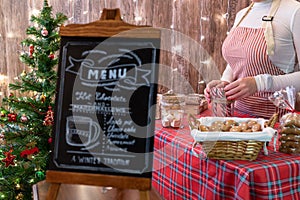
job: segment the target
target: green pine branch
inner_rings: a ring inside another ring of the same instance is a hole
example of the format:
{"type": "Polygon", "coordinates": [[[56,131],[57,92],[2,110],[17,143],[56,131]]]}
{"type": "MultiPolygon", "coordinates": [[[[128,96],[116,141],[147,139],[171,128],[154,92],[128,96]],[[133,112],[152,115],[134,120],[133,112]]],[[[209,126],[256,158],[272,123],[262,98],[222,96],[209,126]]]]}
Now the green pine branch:
{"type": "Polygon", "coordinates": [[[50,152],[51,133],[52,129],[51,123],[45,123],[48,116],[49,108],[54,106],[54,97],[56,88],[57,74],[56,69],[58,62],[57,54],[60,47],[60,37],[58,33],[58,28],[68,19],[64,14],[58,13],[53,17],[52,9],[45,0],[43,8],[38,15],[30,17],[32,25],[25,30],[28,37],[24,39],[21,43],[23,50],[19,58],[21,62],[28,66],[28,70],[19,75],[19,79],[9,85],[10,90],[19,92],[22,96],[14,96],[13,94],[3,99],[3,106],[0,110],[1,114],[0,121],[0,134],[4,135],[4,139],[5,143],[0,143],[0,199],[14,199],[23,200],[32,199],[32,185],[44,179],[50,152]],[[8,162],[10,153],[17,158],[12,157],[11,162],[8,162]]]}

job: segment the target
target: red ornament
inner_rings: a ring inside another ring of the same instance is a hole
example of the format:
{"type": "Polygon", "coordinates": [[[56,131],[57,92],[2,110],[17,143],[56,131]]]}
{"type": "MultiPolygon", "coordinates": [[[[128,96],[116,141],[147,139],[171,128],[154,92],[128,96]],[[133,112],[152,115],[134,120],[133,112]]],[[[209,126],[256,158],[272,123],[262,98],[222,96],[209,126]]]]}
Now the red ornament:
{"type": "Polygon", "coordinates": [[[11,122],[16,122],[17,120],[17,114],[11,113],[10,113],[6,116],[8,116],[8,121],[11,122]]]}
{"type": "Polygon", "coordinates": [[[42,28],[44,29],[41,31],[42,36],[46,37],[47,35],[48,37],[48,30],[46,28],[42,28]]]}
{"type": "Polygon", "coordinates": [[[47,57],[51,60],[55,59],[54,58],[54,54],[52,53],[47,57]]]}
{"type": "Polygon", "coordinates": [[[27,149],[21,152],[20,155],[22,158],[26,158],[27,156],[39,153],[39,151],[38,147],[35,147],[31,149],[27,149]]]}
{"type": "Polygon", "coordinates": [[[32,57],[34,52],[34,45],[30,45],[29,48],[29,56],[32,57]]]}
{"type": "Polygon", "coordinates": [[[53,113],[52,108],[53,107],[49,106],[43,123],[45,126],[49,126],[53,125],[54,121],[54,111],[53,113]]]}
{"type": "Polygon", "coordinates": [[[51,136],[48,140],[48,143],[51,144],[53,140],[51,136]]]}
{"type": "Polygon", "coordinates": [[[5,162],[5,167],[9,167],[11,165],[15,165],[14,160],[16,157],[16,156],[11,154],[13,150],[11,149],[10,151],[6,152],[4,152],[4,156],[5,154],[6,158],[2,159],[2,162],[5,162]]]}

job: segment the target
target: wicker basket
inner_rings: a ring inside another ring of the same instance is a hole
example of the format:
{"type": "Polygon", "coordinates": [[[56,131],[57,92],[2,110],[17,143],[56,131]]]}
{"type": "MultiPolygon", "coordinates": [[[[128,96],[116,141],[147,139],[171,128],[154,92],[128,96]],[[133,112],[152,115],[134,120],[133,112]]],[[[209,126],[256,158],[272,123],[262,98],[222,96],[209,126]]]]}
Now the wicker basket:
{"type": "MultiPolygon", "coordinates": [[[[229,141],[219,141],[215,142],[214,146],[211,150],[210,149],[206,155],[206,157],[211,159],[230,160],[249,160],[251,161],[256,159],[258,155],[264,144],[264,142],[260,142],[248,140],[249,141],[239,141],[235,142],[229,141]]],[[[210,142],[196,142],[194,146],[194,148],[197,144],[201,144],[202,146],[203,147],[207,145],[211,145],[210,142]]]]}
{"type": "MultiPolygon", "coordinates": [[[[202,132],[198,130],[199,125],[201,124],[200,120],[195,118],[194,116],[190,115],[189,118],[189,124],[191,129],[191,133],[194,139],[193,149],[194,155],[195,153],[194,149],[197,145],[201,145],[202,151],[206,153],[204,157],[208,158],[212,159],[233,160],[247,160],[252,161],[256,159],[260,151],[263,149],[266,155],[268,154],[266,146],[266,142],[270,141],[274,135],[276,131],[271,127],[264,130],[260,132],[250,133],[225,132],[224,134],[220,132],[202,132]],[[217,135],[221,136],[215,140],[214,139],[213,135],[217,135]],[[202,134],[206,134],[207,139],[206,137],[202,134]]],[[[229,119],[244,121],[251,119],[249,118],[223,118],[224,120],[229,119]]],[[[260,123],[265,124],[265,120],[261,119],[256,119],[260,123]]],[[[221,119],[216,117],[216,121],[221,119]]],[[[200,157],[203,157],[201,154],[200,157]]]]}

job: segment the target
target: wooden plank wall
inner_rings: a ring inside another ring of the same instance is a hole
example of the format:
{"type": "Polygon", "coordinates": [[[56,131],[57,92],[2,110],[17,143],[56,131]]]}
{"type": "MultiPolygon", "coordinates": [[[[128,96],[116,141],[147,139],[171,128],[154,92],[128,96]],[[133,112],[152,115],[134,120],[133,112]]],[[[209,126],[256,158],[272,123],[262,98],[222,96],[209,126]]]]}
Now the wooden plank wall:
{"type": "MultiPolygon", "coordinates": [[[[123,20],[131,24],[142,25],[147,25],[162,29],[161,60],[161,70],[159,78],[159,92],[164,92],[171,89],[179,93],[188,93],[197,91],[197,84],[200,80],[209,81],[212,79],[219,78],[221,73],[226,66],[221,54],[221,46],[224,39],[233,22],[236,12],[249,4],[250,0],[158,0],[67,0],[63,1],[59,0],[48,0],[49,3],[53,8],[54,13],[58,12],[62,12],[70,18],[65,24],[76,23],[87,23],[100,19],[102,8],[120,8],[123,20]]],[[[7,76],[10,82],[26,68],[19,60],[20,51],[22,50],[20,43],[26,37],[25,30],[29,25],[29,19],[32,14],[41,9],[44,0],[0,0],[0,73],[7,76]]]]}

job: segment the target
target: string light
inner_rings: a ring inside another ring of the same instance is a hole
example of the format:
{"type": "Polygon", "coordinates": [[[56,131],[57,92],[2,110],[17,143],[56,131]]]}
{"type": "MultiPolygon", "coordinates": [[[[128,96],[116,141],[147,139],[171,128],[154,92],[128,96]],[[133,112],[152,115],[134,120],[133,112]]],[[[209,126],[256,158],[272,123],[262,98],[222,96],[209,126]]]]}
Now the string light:
{"type": "MultiPolygon", "coordinates": [[[[199,29],[200,33],[200,40],[201,42],[204,38],[203,34],[201,33],[203,32],[202,29],[202,22],[207,19],[207,18],[203,16],[203,7],[204,5],[202,0],[201,2],[200,9],[201,7],[200,12],[200,31],[199,29]]],[[[200,54],[202,54],[201,52],[200,54]]]]}
{"type": "Polygon", "coordinates": [[[199,62],[202,64],[209,65],[211,63],[210,59],[207,60],[199,62]]]}
{"type": "Polygon", "coordinates": [[[8,32],[7,34],[7,38],[15,38],[17,36],[12,32],[8,32]]]}
{"type": "Polygon", "coordinates": [[[30,18],[33,14],[35,16],[39,14],[41,12],[37,9],[31,9],[33,10],[29,11],[29,16],[30,18]]]}
{"type": "Polygon", "coordinates": [[[181,54],[180,53],[182,50],[182,45],[177,45],[172,47],[172,51],[177,54],[181,54]]]}
{"type": "Polygon", "coordinates": [[[205,21],[209,21],[209,19],[210,18],[206,17],[201,16],[201,20],[205,21]]]}
{"type": "Polygon", "coordinates": [[[230,4],[230,0],[228,0],[227,5],[226,17],[227,31],[227,35],[228,33],[230,28],[229,25],[229,18],[230,4]]]}
{"type": "Polygon", "coordinates": [[[8,78],[8,76],[1,74],[0,75],[0,82],[1,84],[6,82],[6,81],[8,78]]]}
{"type": "Polygon", "coordinates": [[[1,74],[0,75],[0,88],[1,90],[0,95],[1,97],[4,93],[1,91],[6,88],[7,88],[7,82],[8,76],[1,74]]]}
{"type": "Polygon", "coordinates": [[[134,4],[135,2],[135,6],[134,17],[135,15],[134,19],[136,24],[141,21],[142,21],[142,18],[139,13],[138,2],[138,0],[133,0],[134,4]]]}
{"type": "Polygon", "coordinates": [[[136,22],[142,21],[142,17],[140,16],[136,16],[135,19],[136,22]]]}
{"type": "MultiPolygon", "coordinates": [[[[170,90],[173,91],[174,91],[175,72],[176,71],[177,71],[176,65],[175,67],[172,61],[171,66],[173,68],[171,76],[171,86],[170,90]]],[[[172,10],[172,19],[171,28],[173,31],[174,27],[176,14],[176,0],[173,1],[172,10]]],[[[175,42],[175,39],[172,35],[171,38],[172,51],[176,51],[176,45],[175,47],[173,46],[175,42]]],[[[176,58],[176,54],[179,52],[172,52],[172,57],[171,59],[173,62],[176,58]]]]}

